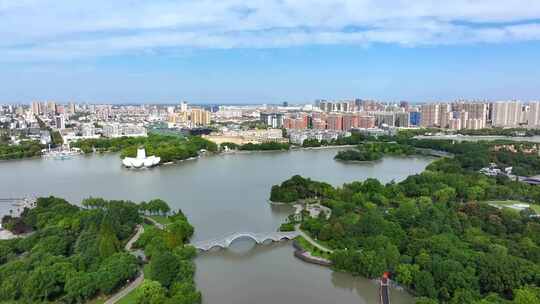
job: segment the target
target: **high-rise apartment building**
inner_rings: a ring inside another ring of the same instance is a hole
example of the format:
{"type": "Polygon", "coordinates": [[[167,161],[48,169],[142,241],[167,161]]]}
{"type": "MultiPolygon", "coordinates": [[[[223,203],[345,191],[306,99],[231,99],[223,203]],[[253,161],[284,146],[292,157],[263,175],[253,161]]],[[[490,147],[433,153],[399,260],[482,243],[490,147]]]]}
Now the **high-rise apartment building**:
{"type": "Polygon", "coordinates": [[[421,122],[421,113],[417,111],[414,111],[410,112],[410,125],[413,126],[419,126],[421,122]]]}
{"type": "Polygon", "coordinates": [[[55,117],[56,128],[61,130],[65,129],[65,117],[63,115],[59,115],[55,117]]]}
{"type": "Polygon", "coordinates": [[[69,114],[75,114],[76,112],[76,107],[75,102],[74,104],[73,102],[69,104],[69,114]]]}
{"type": "Polygon", "coordinates": [[[281,128],[283,125],[284,115],[281,113],[260,113],[260,121],[264,123],[268,126],[272,128],[281,128]]]}
{"type": "Polygon", "coordinates": [[[540,128],[540,101],[537,101],[529,103],[529,109],[528,113],[527,126],[530,128],[540,128]]]}
{"type": "Polygon", "coordinates": [[[472,102],[474,103],[465,103],[463,107],[464,111],[468,112],[468,118],[471,119],[475,119],[480,121],[480,128],[484,128],[486,126],[486,122],[488,117],[488,107],[486,103],[476,102],[472,102]]]}
{"type": "Polygon", "coordinates": [[[358,117],[358,127],[366,129],[375,128],[375,117],[366,115],[362,115],[358,117]]]}
{"type": "Polygon", "coordinates": [[[53,101],[48,101],[46,107],[46,114],[55,114],[56,112],[56,103],[53,101]]]}
{"type": "Polygon", "coordinates": [[[205,126],[210,124],[210,112],[207,111],[203,109],[197,108],[192,108],[191,110],[190,121],[192,125],[197,126],[205,126]]]}
{"type": "Polygon", "coordinates": [[[39,102],[35,101],[33,102],[32,103],[32,112],[34,115],[38,115],[41,114],[41,104],[39,102]]]}
{"type": "Polygon", "coordinates": [[[435,124],[443,128],[446,128],[448,125],[448,119],[450,119],[449,113],[451,113],[451,108],[450,104],[439,104],[439,107],[438,122],[435,124]]]}
{"type": "Polygon", "coordinates": [[[188,110],[188,103],[186,101],[182,101],[180,104],[180,111],[183,112],[187,112],[188,110]]]}
{"type": "Polygon", "coordinates": [[[343,130],[347,131],[358,127],[358,115],[349,114],[345,114],[343,117],[343,130]]]}
{"type": "Polygon", "coordinates": [[[460,130],[461,128],[461,120],[458,118],[452,118],[448,120],[449,128],[449,129],[454,130],[460,130]]]}
{"type": "Polygon", "coordinates": [[[330,116],[329,114],[326,120],[327,125],[327,129],[332,130],[343,130],[343,116],[339,114],[331,114],[330,116]]]}
{"type": "Polygon", "coordinates": [[[463,110],[458,113],[458,118],[460,121],[460,128],[463,129],[467,129],[468,127],[467,123],[469,119],[469,112],[467,112],[464,110],[463,110]]]}
{"type": "Polygon", "coordinates": [[[398,127],[409,127],[410,123],[410,116],[409,112],[397,112],[399,113],[395,113],[395,126],[398,127]]]}
{"type": "Polygon", "coordinates": [[[509,101],[507,102],[497,102],[493,103],[492,118],[492,125],[496,127],[515,127],[519,125],[521,119],[522,111],[522,107],[521,102],[517,101],[509,101]]]}
{"type": "Polygon", "coordinates": [[[439,122],[439,104],[434,103],[432,104],[424,104],[420,106],[420,110],[421,116],[420,126],[425,127],[431,127],[438,126],[439,122]]]}
{"type": "Polygon", "coordinates": [[[389,126],[394,126],[395,124],[395,113],[393,112],[376,112],[372,114],[375,118],[375,122],[376,126],[380,127],[384,125],[389,126]]]}

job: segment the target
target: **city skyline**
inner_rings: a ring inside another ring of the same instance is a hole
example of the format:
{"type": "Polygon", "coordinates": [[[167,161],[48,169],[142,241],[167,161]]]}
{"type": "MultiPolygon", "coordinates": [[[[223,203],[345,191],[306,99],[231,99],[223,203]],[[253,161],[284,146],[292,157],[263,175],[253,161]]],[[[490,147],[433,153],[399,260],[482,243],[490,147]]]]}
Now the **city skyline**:
{"type": "Polygon", "coordinates": [[[83,5],[66,1],[5,1],[0,4],[0,80],[4,86],[0,93],[0,103],[18,103],[36,100],[82,101],[112,103],[159,103],[172,102],[180,98],[196,103],[304,103],[318,98],[341,99],[357,96],[383,100],[405,100],[416,102],[463,99],[511,100],[539,100],[540,72],[535,66],[540,48],[540,4],[536,1],[474,1],[455,1],[443,4],[431,1],[326,1],[313,5],[305,1],[253,1],[248,4],[234,0],[220,1],[218,6],[212,1],[161,1],[124,3],[101,1],[83,5]]]}

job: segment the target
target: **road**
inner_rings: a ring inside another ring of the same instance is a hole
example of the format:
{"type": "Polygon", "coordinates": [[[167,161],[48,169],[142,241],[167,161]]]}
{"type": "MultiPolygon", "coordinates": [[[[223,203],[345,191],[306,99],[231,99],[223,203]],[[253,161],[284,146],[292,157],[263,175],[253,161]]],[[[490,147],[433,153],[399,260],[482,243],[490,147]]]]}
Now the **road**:
{"type": "Polygon", "coordinates": [[[103,303],[105,304],[114,304],[116,303],[124,297],[142,284],[144,280],[144,276],[143,272],[140,272],[137,278],[133,281],[127,286],[122,289],[109,298],[108,300],[103,303]]]}
{"type": "MultiPolygon", "coordinates": [[[[111,296],[108,300],[103,303],[105,304],[114,304],[116,303],[125,296],[131,292],[143,283],[144,279],[144,274],[141,270],[138,275],[135,280],[134,280],[128,285],[123,288],[111,296]]],[[[128,241],[125,246],[125,250],[136,256],[138,255],[132,249],[133,244],[139,239],[140,235],[144,232],[144,227],[138,224],[136,233],[128,241]]]]}

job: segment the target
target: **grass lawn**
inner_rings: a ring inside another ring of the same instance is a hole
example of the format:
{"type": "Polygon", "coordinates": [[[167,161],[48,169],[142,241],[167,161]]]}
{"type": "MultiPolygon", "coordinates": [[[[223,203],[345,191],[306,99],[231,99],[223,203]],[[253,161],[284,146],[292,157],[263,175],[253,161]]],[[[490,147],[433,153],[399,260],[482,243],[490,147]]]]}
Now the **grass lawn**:
{"type": "Polygon", "coordinates": [[[151,216],[147,216],[150,218],[163,225],[167,225],[171,223],[170,219],[166,216],[153,215],[151,216]]]}
{"type": "Polygon", "coordinates": [[[313,256],[320,257],[326,259],[330,259],[330,254],[322,251],[319,249],[315,247],[301,236],[298,236],[295,240],[299,243],[302,248],[307,251],[313,256]]]}
{"type": "Polygon", "coordinates": [[[137,287],[136,289],[135,289],[129,293],[124,297],[117,302],[117,304],[135,304],[136,302],[136,293],[138,289],[137,287]]]}
{"type": "MultiPolygon", "coordinates": [[[[514,204],[519,204],[524,202],[512,200],[507,200],[503,201],[486,201],[485,203],[491,204],[503,207],[508,207],[514,204]]],[[[539,205],[527,203],[524,204],[528,204],[529,205],[531,209],[535,211],[535,213],[540,214],[540,205],[539,205]]]]}

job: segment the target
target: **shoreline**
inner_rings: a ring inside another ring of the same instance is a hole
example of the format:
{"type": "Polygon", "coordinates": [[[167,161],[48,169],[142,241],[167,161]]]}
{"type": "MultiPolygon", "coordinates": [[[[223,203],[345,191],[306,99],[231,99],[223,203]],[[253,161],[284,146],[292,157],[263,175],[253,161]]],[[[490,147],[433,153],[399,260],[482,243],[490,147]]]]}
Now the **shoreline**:
{"type": "Polygon", "coordinates": [[[270,205],[283,206],[289,206],[293,207],[294,204],[299,202],[293,202],[289,203],[283,202],[277,202],[271,201],[269,198],[267,201],[270,205]]]}
{"type": "Polygon", "coordinates": [[[295,257],[307,263],[328,267],[332,266],[333,263],[329,260],[319,257],[313,256],[310,252],[306,250],[301,246],[297,240],[294,240],[292,244],[294,249],[295,249],[294,254],[295,257]]]}

